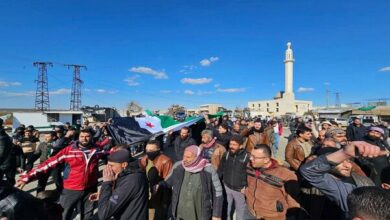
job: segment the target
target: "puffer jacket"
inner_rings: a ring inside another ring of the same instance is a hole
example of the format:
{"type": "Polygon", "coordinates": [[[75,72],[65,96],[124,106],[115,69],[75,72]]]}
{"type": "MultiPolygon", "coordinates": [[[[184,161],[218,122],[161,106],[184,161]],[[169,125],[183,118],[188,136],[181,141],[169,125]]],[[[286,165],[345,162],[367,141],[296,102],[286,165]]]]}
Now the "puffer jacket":
{"type": "Polygon", "coordinates": [[[67,147],[60,151],[54,156],[51,157],[32,170],[26,174],[21,175],[20,178],[22,181],[27,183],[31,181],[36,178],[39,173],[45,173],[49,170],[54,168],[60,164],[64,164],[65,166],[63,173],[64,185],[64,189],[75,190],[84,190],[84,189],[96,186],[98,181],[98,165],[99,160],[106,152],[97,147],[93,146],[83,151],[78,142],[75,143],[67,147]],[[88,152],[89,156],[86,156],[88,152]]]}
{"type": "Polygon", "coordinates": [[[299,192],[299,186],[297,181],[297,177],[293,172],[286,168],[278,165],[277,161],[272,159],[272,165],[266,169],[255,169],[249,164],[247,167],[247,176],[248,186],[245,192],[247,204],[248,208],[252,215],[260,219],[284,220],[288,209],[300,208],[299,203],[294,199],[299,192]],[[279,179],[278,185],[273,185],[263,180],[262,175],[271,175],[279,179]],[[288,193],[287,189],[291,190],[288,193]]]}
{"type": "Polygon", "coordinates": [[[41,220],[46,219],[45,216],[43,202],[40,200],[34,197],[28,193],[18,189],[12,186],[8,183],[0,179],[0,216],[5,217],[9,220],[20,220],[24,219],[35,220],[41,220]]]}
{"type": "Polygon", "coordinates": [[[119,220],[148,220],[148,182],[145,173],[138,167],[138,161],[129,163],[128,167],[119,174],[115,182],[110,181],[102,183],[98,205],[98,215],[100,220],[112,219],[119,220]]]}

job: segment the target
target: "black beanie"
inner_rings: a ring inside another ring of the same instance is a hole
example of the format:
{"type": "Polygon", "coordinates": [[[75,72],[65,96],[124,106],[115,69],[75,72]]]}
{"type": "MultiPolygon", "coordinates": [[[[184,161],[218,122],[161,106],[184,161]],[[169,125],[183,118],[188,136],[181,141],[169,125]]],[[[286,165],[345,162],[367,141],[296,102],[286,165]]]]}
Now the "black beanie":
{"type": "Polygon", "coordinates": [[[125,149],[122,149],[111,153],[108,157],[108,161],[112,162],[119,163],[129,162],[131,155],[129,151],[125,149]]]}

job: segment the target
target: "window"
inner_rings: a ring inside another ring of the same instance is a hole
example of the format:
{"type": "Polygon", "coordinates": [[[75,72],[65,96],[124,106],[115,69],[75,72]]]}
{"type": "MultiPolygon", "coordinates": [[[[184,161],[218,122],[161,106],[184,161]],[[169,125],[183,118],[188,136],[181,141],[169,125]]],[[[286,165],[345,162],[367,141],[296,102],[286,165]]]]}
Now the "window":
{"type": "Polygon", "coordinates": [[[276,103],[276,106],[279,107],[279,103],[276,103]]]}
{"type": "Polygon", "coordinates": [[[255,106],[255,104],[252,104],[253,109],[255,106]]]}
{"type": "Polygon", "coordinates": [[[259,109],[261,106],[261,104],[258,104],[259,109]]]}
{"type": "Polygon", "coordinates": [[[267,112],[269,112],[269,108],[267,108],[267,112]]]}
{"type": "Polygon", "coordinates": [[[269,107],[269,103],[267,103],[267,107],[269,107]]]}
{"type": "Polygon", "coordinates": [[[279,108],[276,108],[276,112],[279,112],[279,108]]]}
{"type": "Polygon", "coordinates": [[[48,113],[47,116],[47,121],[50,122],[58,122],[59,120],[59,113],[48,113]]]}

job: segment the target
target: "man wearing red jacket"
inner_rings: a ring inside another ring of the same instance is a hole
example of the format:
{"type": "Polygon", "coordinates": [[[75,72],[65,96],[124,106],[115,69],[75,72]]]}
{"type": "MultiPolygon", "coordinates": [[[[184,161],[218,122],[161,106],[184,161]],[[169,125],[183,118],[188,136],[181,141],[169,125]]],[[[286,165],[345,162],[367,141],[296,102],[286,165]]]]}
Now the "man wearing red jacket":
{"type": "Polygon", "coordinates": [[[63,219],[66,220],[72,219],[73,212],[79,203],[81,204],[80,209],[81,220],[91,218],[93,214],[93,203],[88,199],[89,195],[97,191],[98,175],[98,164],[99,160],[105,153],[100,146],[104,146],[103,143],[93,144],[92,139],[92,131],[89,129],[80,130],[79,140],[59,151],[56,155],[51,157],[29,172],[21,176],[16,185],[18,187],[23,188],[24,185],[34,180],[37,176],[50,170],[56,167],[60,164],[64,164],[63,178],[64,184],[64,189],[60,198],[60,203],[64,209],[63,214],[63,219]]]}

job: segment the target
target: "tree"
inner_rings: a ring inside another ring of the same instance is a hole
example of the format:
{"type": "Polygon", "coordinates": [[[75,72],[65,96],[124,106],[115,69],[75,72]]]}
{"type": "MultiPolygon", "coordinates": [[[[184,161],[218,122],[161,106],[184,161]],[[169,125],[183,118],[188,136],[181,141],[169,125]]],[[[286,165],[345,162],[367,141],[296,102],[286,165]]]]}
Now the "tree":
{"type": "Polygon", "coordinates": [[[126,112],[127,116],[136,115],[141,113],[143,109],[142,107],[135,102],[134,101],[130,101],[132,102],[128,103],[127,107],[127,111],[126,112]]]}

